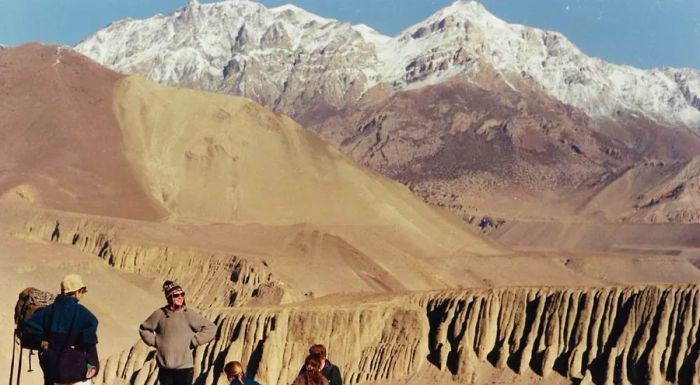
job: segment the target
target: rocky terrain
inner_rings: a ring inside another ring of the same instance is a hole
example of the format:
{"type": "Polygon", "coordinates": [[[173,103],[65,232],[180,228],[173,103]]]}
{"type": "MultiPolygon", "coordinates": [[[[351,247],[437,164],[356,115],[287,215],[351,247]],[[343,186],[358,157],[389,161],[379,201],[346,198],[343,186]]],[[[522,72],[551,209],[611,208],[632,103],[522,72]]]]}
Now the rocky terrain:
{"type": "MultiPolygon", "coordinates": [[[[433,366],[439,371],[450,373],[456,384],[494,383],[492,378],[481,376],[482,366],[494,366],[504,372],[534,373],[554,383],[560,382],[560,376],[570,377],[580,384],[634,384],[689,383],[698,376],[698,287],[668,287],[577,289],[529,288],[436,292],[387,298],[379,296],[368,301],[335,303],[337,298],[314,301],[303,308],[277,307],[222,311],[217,318],[220,336],[217,344],[198,349],[196,356],[201,363],[199,375],[206,377],[205,384],[226,383],[219,372],[221,364],[237,357],[250,357],[249,366],[264,383],[285,383],[296,374],[299,360],[310,341],[320,338],[326,341],[334,358],[340,362],[347,382],[380,384],[413,376],[433,366]]],[[[152,383],[154,363],[142,345],[124,353],[104,374],[105,381],[133,378],[136,385],[152,383]]]]}
{"type": "MultiPolygon", "coordinates": [[[[448,211],[425,204],[406,187],[360,165],[289,118],[248,99],[154,84],[139,76],[122,76],[67,48],[32,44],[0,52],[0,134],[4,138],[0,166],[0,270],[3,307],[12,307],[20,290],[29,285],[55,291],[62,276],[72,271],[83,275],[90,290],[84,302],[100,318],[99,345],[103,365],[98,384],[155,385],[156,369],[152,351],[137,341],[137,325],[163,302],[159,285],[166,277],[179,281],[188,293],[188,302],[218,324],[216,341],[195,351],[195,374],[199,384],[225,383],[221,370],[226,360],[239,359],[265,384],[291,383],[310,343],[325,342],[348,384],[396,385],[419,382],[441,384],[691,383],[698,380],[698,290],[700,250],[696,233],[687,233],[678,253],[619,251],[620,242],[582,231],[529,231],[539,223],[506,223],[494,230],[500,239],[511,239],[515,249],[478,233],[448,211]],[[547,250],[548,235],[563,243],[547,250]],[[596,252],[580,252],[599,243],[596,252]]],[[[695,191],[697,162],[637,165],[623,173],[648,172],[666,176],[652,190],[632,185],[630,194],[647,194],[639,203],[665,196],[679,185],[678,200],[695,191]]],[[[11,320],[0,320],[3,362],[11,362],[11,320]]],[[[501,141],[504,127],[485,125],[480,135],[491,141],[501,141]]],[[[23,372],[22,384],[41,384],[40,372],[23,372]]],[[[597,215],[598,206],[592,201],[577,208],[597,215]]],[[[633,231],[637,239],[652,238],[656,232],[633,231]]],[[[521,142],[536,148],[538,142],[520,138],[521,142]]],[[[571,120],[588,118],[573,111],[571,120]]],[[[560,167],[576,170],[574,161],[560,167]]],[[[567,144],[550,151],[564,153],[567,144]]],[[[653,214],[640,206],[639,215],[653,214]]]]}
{"type": "MultiPolygon", "coordinates": [[[[650,162],[687,162],[700,153],[700,74],[690,69],[643,70],[611,64],[585,55],[561,34],[503,22],[477,3],[459,1],[393,37],[384,36],[364,26],[323,18],[289,5],[270,9],[250,1],[230,1],[207,4],[190,3],[173,13],[142,20],[117,21],[76,46],[76,50],[121,73],[140,73],[157,82],[249,97],[300,122],[362,164],[404,184],[429,203],[446,208],[485,230],[493,230],[491,223],[516,220],[582,217],[579,209],[620,176],[622,171],[650,162]]],[[[697,223],[696,208],[686,200],[672,198],[675,204],[658,206],[654,214],[630,215],[607,211],[603,216],[612,221],[697,223]]],[[[627,212],[639,208],[637,197],[620,203],[627,212]]]]}

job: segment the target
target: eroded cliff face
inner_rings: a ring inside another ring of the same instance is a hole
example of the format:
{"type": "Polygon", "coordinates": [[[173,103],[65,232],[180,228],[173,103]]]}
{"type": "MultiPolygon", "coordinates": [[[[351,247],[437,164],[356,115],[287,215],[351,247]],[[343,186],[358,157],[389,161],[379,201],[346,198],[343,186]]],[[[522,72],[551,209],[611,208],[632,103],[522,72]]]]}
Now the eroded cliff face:
{"type": "Polygon", "coordinates": [[[543,376],[549,376],[553,372],[589,383],[604,384],[629,384],[690,383],[697,380],[698,358],[698,286],[684,287],[623,287],[588,289],[511,289],[472,293],[467,292],[442,294],[424,301],[431,324],[431,354],[427,360],[458,375],[474,376],[469,369],[471,362],[486,360],[500,368],[509,368],[519,373],[530,369],[543,376]]]}
{"type": "Polygon", "coordinates": [[[59,223],[40,217],[28,222],[23,231],[17,232],[15,236],[35,241],[52,241],[77,248],[84,252],[101,258],[114,267],[127,272],[135,273],[150,277],[170,277],[178,282],[187,283],[188,297],[192,299],[191,305],[202,308],[263,304],[278,304],[289,299],[288,295],[266,266],[265,261],[251,260],[232,254],[187,247],[181,247],[120,238],[118,234],[118,225],[81,219],[65,216],[59,223]]]}
{"type": "MultiPolygon", "coordinates": [[[[556,380],[570,379],[572,383],[625,384],[698,383],[698,350],[700,346],[698,286],[664,286],[563,289],[557,288],[520,288],[434,292],[394,296],[386,295],[363,299],[325,298],[304,304],[262,308],[210,309],[206,314],[217,322],[218,331],[215,341],[196,350],[196,375],[206,385],[226,383],[221,371],[224,363],[230,360],[241,360],[248,365],[248,372],[266,384],[285,384],[293,380],[310,344],[321,341],[328,347],[331,359],[339,365],[347,384],[374,383],[384,381],[399,381],[433,366],[452,375],[455,382],[468,384],[480,382],[484,365],[522,374],[537,375],[556,380]]],[[[140,343],[120,356],[108,359],[100,381],[105,384],[126,383],[137,385],[153,385],[157,375],[153,354],[140,343]]]]}

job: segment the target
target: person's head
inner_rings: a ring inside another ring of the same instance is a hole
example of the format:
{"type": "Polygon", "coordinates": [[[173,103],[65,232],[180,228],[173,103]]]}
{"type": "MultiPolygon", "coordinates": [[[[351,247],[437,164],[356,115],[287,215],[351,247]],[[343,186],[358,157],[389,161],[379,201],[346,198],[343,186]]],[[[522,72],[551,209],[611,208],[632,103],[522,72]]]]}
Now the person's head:
{"type": "Polygon", "coordinates": [[[62,279],[61,286],[61,295],[72,296],[79,300],[81,299],[84,293],[87,293],[87,288],[82,279],[80,275],[74,274],[69,274],[62,279]]]}
{"type": "Polygon", "coordinates": [[[318,356],[319,355],[311,354],[305,358],[304,371],[305,383],[308,385],[319,385],[323,384],[321,370],[322,366],[318,356]]]}
{"type": "Polygon", "coordinates": [[[244,379],[245,374],[244,370],[240,362],[236,361],[232,361],[227,363],[224,367],[224,371],[226,375],[229,382],[234,381],[232,380],[236,379],[243,384],[243,377],[244,379]]]}
{"type": "Polygon", "coordinates": [[[171,308],[176,309],[185,306],[185,293],[181,286],[174,282],[170,280],[166,280],[163,284],[163,289],[165,297],[167,301],[171,308]]]}
{"type": "Polygon", "coordinates": [[[308,356],[307,356],[305,360],[304,368],[307,373],[317,373],[322,369],[319,357],[316,355],[312,354],[308,356]]]}
{"type": "Polygon", "coordinates": [[[327,358],[327,351],[324,345],[320,344],[314,344],[316,345],[312,345],[309,349],[309,354],[316,357],[319,361],[321,365],[321,369],[324,366],[327,358]]]}

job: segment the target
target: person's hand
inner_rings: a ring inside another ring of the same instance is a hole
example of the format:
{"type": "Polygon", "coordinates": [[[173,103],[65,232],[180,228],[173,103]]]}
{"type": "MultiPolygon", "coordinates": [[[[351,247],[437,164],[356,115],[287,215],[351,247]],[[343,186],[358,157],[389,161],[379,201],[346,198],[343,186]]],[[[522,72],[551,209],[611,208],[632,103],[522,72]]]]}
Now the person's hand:
{"type": "Polygon", "coordinates": [[[97,367],[92,365],[88,363],[87,366],[86,375],[86,379],[90,379],[96,376],[97,374],[97,367]]]}

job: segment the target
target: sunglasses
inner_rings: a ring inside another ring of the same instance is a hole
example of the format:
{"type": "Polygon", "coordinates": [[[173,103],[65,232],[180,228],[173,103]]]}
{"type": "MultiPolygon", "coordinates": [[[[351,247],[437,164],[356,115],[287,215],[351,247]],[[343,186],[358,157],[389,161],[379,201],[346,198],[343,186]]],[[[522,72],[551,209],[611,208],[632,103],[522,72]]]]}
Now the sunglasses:
{"type": "Polygon", "coordinates": [[[181,293],[176,293],[171,295],[171,298],[176,298],[183,297],[183,298],[185,297],[185,293],[183,292],[179,292],[181,293]]]}

